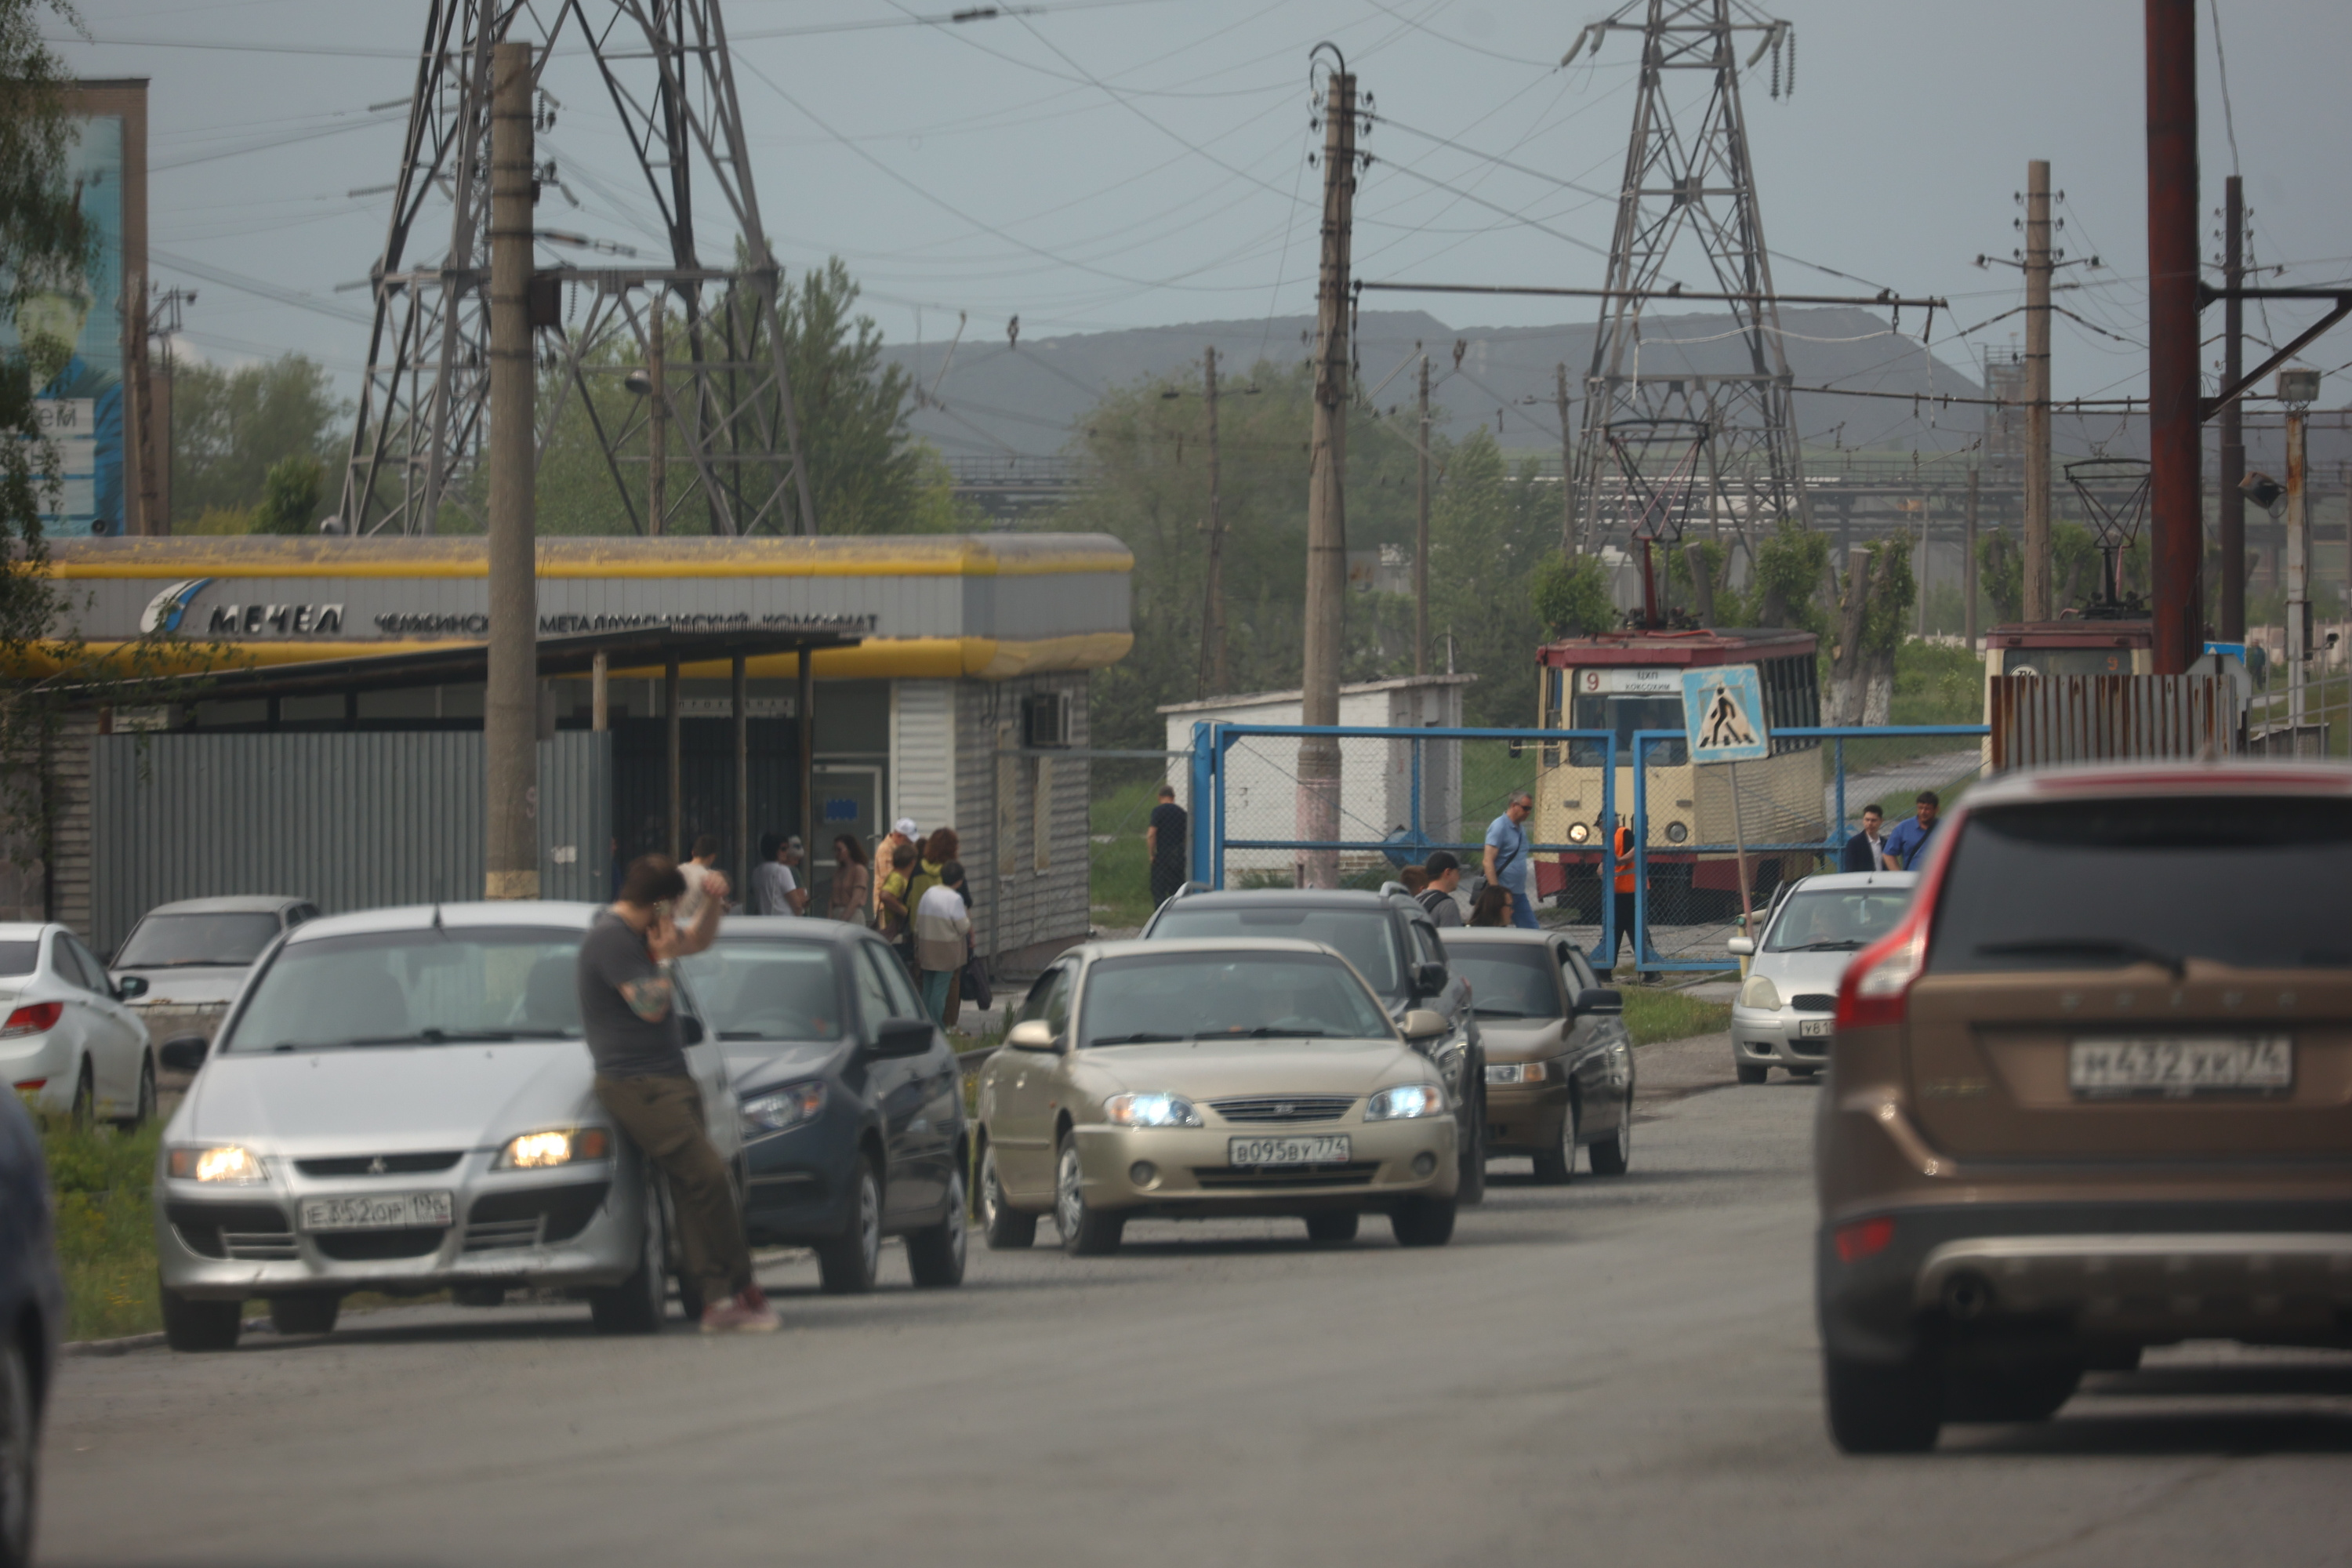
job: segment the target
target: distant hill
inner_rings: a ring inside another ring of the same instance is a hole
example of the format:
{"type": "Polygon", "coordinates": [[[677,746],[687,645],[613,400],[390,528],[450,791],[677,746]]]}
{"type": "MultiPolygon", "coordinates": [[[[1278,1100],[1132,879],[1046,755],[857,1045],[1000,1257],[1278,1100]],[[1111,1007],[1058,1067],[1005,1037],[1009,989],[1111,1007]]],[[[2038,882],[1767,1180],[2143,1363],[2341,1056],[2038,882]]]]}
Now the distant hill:
{"type": "MultiPolygon", "coordinates": [[[[1224,380],[1244,384],[1257,363],[1297,363],[1310,353],[1313,320],[1294,316],[1020,340],[1011,346],[1001,331],[960,343],[895,344],[884,351],[945,405],[917,411],[911,426],[950,457],[1061,452],[1084,414],[1111,387],[1162,375],[1198,381],[1203,350],[1215,346],[1224,380]]],[[[1558,454],[1555,366],[1568,364],[1571,397],[1591,358],[1597,328],[1592,323],[1517,328],[1452,327],[1425,311],[1363,311],[1359,318],[1357,354],[1363,384],[1383,406],[1410,405],[1415,395],[1414,344],[1432,356],[1433,395],[1452,435],[1485,422],[1507,448],[1558,454]],[[1458,375],[1453,360],[1456,342],[1465,345],[1458,375]]],[[[1881,393],[1981,396],[1979,382],[1868,310],[1786,310],[1780,319],[1789,360],[1798,386],[1832,384],[1881,393]]],[[[1927,451],[1958,449],[1978,439],[1985,410],[1968,405],[1915,412],[1909,402],[1801,392],[1796,402],[1801,432],[1811,445],[1915,445],[1927,451]]],[[[1744,370],[1744,350],[1727,315],[1654,316],[1643,323],[1641,373],[1666,376],[1744,370]]]]}

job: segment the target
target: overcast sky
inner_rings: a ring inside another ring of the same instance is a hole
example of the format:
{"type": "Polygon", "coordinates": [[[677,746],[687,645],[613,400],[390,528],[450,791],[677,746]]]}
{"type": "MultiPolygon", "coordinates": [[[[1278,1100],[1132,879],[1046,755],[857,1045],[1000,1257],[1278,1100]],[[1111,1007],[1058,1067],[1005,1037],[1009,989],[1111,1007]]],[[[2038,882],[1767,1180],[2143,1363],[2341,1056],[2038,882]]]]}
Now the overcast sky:
{"type": "MultiPolygon", "coordinates": [[[[1361,182],[1355,258],[1360,278],[1592,286],[1601,281],[1612,206],[1554,181],[1611,187],[1622,165],[1634,93],[1630,39],[1560,70],[1559,55],[1601,9],[1511,0],[1105,0],[955,25],[924,24],[965,0],[725,0],[760,198],[776,253],[795,269],[843,256],[889,339],[944,340],[968,311],[967,342],[999,342],[1015,312],[1024,337],[1310,310],[1318,183],[1308,168],[1308,48],[1333,39],[1386,119],[1365,145],[1380,158],[1361,182]]],[[[1973,267],[1978,253],[2010,254],[2027,159],[2052,159],[2071,254],[2102,260],[2063,301],[2125,343],[2061,319],[2053,376],[2059,396],[2115,395],[2144,385],[2146,268],[2142,5],[2124,0],[1788,0],[1796,39],[1794,93],[1771,100],[1769,62],[1745,78],[1746,107],[1772,248],[1908,292],[1947,295],[1962,327],[2018,302],[2016,273],[1973,267]]],[[[154,275],[200,292],[186,318],[194,347],[217,361],[302,351],[352,381],[366,349],[364,277],[383,245],[389,195],[348,194],[393,181],[426,5],[289,0],[80,0],[91,41],[62,45],[82,75],[151,77],[151,207],[154,275]]],[[[2302,283],[2352,277],[2344,153],[2352,6],[2342,0],[2219,0],[2220,24],[2258,255],[2302,283]]],[[[540,222],[644,247],[651,206],[614,120],[573,58],[558,58],[549,75],[562,108],[542,147],[581,206],[551,191],[540,222]]],[[[2217,211],[2231,164],[2210,8],[2200,5],[2204,206],[2217,211]]],[[[1560,301],[1390,296],[1458,326],[1531,324],[1588,316],[1560,301]]],[[[733,234],[715,199],[699,207],[705,262],[724,264],[733,234]]],[[[1782,291],[1838,291],[1849,285],[1787,259],[1775,263],[1782,291]]],[[[2324,370],[2352,361],[2350,327],[2310,351],[2324,370]]],[[[2308,309],[2270,312],[2282,338],[2308,309]]],[[[2343,405],[2352,383],[2336,380],[2323,402],[2343,405]]],[[[2004,344],[2014,318],[1982,335],[2004,344]]]]}

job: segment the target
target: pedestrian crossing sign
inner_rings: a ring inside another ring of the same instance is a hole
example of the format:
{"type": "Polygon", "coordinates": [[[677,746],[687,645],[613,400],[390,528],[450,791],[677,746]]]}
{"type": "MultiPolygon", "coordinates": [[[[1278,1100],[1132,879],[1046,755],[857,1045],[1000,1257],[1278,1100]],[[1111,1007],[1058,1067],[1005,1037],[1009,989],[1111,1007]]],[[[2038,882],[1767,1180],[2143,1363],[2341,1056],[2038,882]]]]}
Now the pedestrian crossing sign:
{"type": "Polygon", "coordinates": [[[1689,756],[1694,763],[1721,763],[1761,760],[1769,753],[1769,739],[1757,667],[1745,665],[1684,671],[1682,678],[1689,756]]]}

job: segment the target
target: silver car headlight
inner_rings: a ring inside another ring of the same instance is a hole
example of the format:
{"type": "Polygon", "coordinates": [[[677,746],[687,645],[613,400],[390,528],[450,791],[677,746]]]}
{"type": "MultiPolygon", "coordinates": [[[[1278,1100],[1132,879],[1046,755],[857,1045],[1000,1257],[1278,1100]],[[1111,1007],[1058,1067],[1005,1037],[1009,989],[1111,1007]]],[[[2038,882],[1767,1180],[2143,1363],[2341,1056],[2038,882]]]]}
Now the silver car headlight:
{"type": "Polygon", "coordinates": [[[256,1184],[268,1181],[267,1170],[260,1157],[240,1145],[173,1145],[166,1150],[166,1172],[173,1178],[227,1185],[256,1184]]]}
{"type": "Polygon", "coordinates": [[[1760,973],[1750,977],[1743,985],[1738,995],[1739,1005],[1752,1010],[1776,1012],[1783,1005],[1779,992],[1771,980],[1760,973]]]}
{"type": "Polygon", "coordinates": [[[1366,1107],[1365,1119],[1368,1122],[1384,1120],[1424,1118],[1444,1115],[1447,1110],[1444,1090],[1440,1086],[1425,1084],[1399,1085],[1381,1091],[1371,1097],[1366,1107]]]}
{"type": "Polygon", "coordinates": [[[1158,1092],[1129,1093],[1115,1095],[1105,1102],[1105,1114],[1112,1125],[1133,1128],[1161,1127],[1202,1127],[1205,1123],[1194,1104],[1181,1096],[1158,1092]]]}
{"type": "Polygon", "coordinates": [[[508,1142],[495,1163],[495,1170],[542,1169],[607,1158],[611,1148],[609,1131],[602,1127],[546,1130],[520,1135],[508,1142]]]}
{"type": "Polygon", "coordinates": [[[741,1102],[740,1116],[743,1136],[752,1138],[785,1131],[814,1121],[826,1103],[826,1087],[821,1080],[796,1083],[741,1102]]]}

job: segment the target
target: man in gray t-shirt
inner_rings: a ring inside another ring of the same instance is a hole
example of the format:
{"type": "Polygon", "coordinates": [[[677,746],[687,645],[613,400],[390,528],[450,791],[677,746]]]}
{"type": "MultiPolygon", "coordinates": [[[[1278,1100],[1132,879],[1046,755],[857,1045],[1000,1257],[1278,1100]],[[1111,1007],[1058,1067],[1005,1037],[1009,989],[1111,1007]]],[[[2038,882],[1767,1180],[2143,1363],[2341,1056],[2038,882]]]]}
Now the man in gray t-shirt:
{"type": "Polygon", "coordinates": [[[709,1140],[700,1089],[689,1073],[669,961],[705,950],[714,942],[729,889],[722,873],[709,871],[694,922],[681,930],[670,911],[686,891],[685,879],[669,858],[647,854],[629,865],[617,900],[593,921],[578,952],[577,991],[584,1037],[596,1069],[593,1089],[598,1100],[667,1182],[688,1274],[699,1281],[704,1303],[700,1327],[707,1332],[773,1330],[778,1322],[752,1275],[744,1229],[726,1163],[709,1140]]]}

